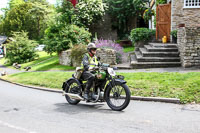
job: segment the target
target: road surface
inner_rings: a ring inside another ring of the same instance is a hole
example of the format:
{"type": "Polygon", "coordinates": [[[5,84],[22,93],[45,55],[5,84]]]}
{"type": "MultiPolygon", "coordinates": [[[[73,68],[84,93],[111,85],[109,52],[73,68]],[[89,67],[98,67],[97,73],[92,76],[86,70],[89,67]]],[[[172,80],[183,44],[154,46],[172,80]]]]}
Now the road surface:
{"type": "Polygon", "coordinates": [[[120,112],[112,111],[105,103],[87,104],[83,101],[77,105],[69,105],[61,94],[57,93],[36,90],[11,84],[0,80],[0,133],[200,133],[200,105],[182,105],[165,103],[153,102],[131,101],[128,107],[124,111],[120,112]]]}

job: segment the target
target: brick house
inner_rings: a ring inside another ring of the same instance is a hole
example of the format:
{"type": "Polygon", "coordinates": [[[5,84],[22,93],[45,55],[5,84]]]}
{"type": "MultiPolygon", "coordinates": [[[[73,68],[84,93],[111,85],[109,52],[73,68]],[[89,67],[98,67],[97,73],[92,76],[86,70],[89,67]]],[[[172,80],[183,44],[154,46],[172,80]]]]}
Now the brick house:
{"type": "MultiPolygon", "coordinates": [[[[150,0],[151,2],[150,6],[152,9],[156,9],[158,14],[159,9],[161,9],[163,14],[159,16],[159,15],[156,16],[156,20],[158,20],[156,25],[157,35],[157,39],[159,39],[164,35],[170,36],[170,31],[174,30],[178,30],[178,41],[177,43],[180,55],[181,61],[181,63],[183,67],[187,67],[200,66],[200,0],[167,0],[167,4],[166,4],[155,6],[156,0],[150,0]],[[164,6],[169,6],[169,8],[164,8],[164,6]]],[[[156,28],[152,26],[153,24],[153,19],[150,24],[150,28],[156,28]]]]}

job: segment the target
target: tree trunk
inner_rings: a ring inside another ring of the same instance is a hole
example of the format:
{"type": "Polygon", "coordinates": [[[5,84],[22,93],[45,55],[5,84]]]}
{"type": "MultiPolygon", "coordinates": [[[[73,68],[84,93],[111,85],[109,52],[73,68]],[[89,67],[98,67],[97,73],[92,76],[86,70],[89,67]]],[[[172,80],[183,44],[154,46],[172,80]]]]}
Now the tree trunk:
{"type": "Polygon", "coordinates": [[[38,17],[38,38],[40,35],[40,17],[38,17]]]}

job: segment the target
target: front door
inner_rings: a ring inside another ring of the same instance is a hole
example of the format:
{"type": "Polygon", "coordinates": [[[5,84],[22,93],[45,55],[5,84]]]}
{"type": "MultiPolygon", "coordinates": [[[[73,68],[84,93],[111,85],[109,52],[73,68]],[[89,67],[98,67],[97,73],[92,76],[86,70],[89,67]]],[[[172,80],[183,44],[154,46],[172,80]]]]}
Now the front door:
{"type": "Polygon", "coordinates": [[[157,6],[156,11],[156,39],[159,41],[161,41],[163,37],[163,36],[167,36],[167,40],[170,41],[170,35],[171,19],[171,3],[169,4],[162,4],[157,6]]]}

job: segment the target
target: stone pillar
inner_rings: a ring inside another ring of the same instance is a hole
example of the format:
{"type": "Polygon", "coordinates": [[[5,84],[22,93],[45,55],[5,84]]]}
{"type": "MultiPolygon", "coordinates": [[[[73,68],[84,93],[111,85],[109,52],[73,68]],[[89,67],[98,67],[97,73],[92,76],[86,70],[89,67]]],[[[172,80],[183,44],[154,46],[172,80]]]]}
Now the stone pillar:
{"type": "Polygon", "coordinates": [[[178,30],[178,46],[180,54],[182,66],[185,68],[187,67],[200,66],[200,28],[196,27],[180,27],[178,30]]]}
{"type": "Polygon", "coordinates": [[[59,55],[59,64],[68,66],[72,66],[71,54],[71,50],[65,50],[67,51],[62,51],[59,55]]]}

